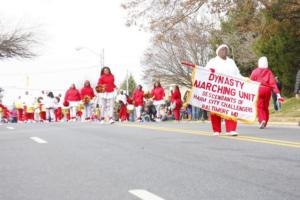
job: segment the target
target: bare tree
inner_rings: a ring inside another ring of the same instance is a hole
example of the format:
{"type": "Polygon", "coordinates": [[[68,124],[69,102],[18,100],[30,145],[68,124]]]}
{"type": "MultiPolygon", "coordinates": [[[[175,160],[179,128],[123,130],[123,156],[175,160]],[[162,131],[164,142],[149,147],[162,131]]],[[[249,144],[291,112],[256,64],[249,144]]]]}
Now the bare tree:
{"type": "Polygon", "coordinates": [[[192,17],[199,14],[199,11],[202,6],[206,4],[212,11],[217,12],[221,12],[228,8],[232,6],[236,0],[185,0],[187,1],[178,0],[124,0],[124,2],[121,6],[126,10],[128,14],[127,23],[128,26],[135,25],[148,29],[155,32],[160,32],[164,33],[168,31],[173,29],[178,24],[190,17],[192,17]]]}
{"type": "Polygon", "coordinates": [[[32,58],[36,56],[36,52],[34,54],[33,47],[38,44],[38,41],[36,40],[36,36],[35,32],[30,29],[22,28],[18,28],[12,31],[4,31],[0,32],[0,59],[13,58],[13,57],[28,58],[32,58]]]}
{"type": "Polygon", "coordinates": [[[209,36],[208,32],[211,30],[212,26],[208,24],[201,23],[195,19],[186,23],[182,23],[174,30],[164,34],[159,34],[154,37],[152,42],[152,46],[146,50],[143,61],[144,73],[144,80],[151,82],[154,80],[158,79],[165,84],[177,84],[181,86],[190,87],[191,85],[191,70],[180,64],[183,59],[202,66],[207,62],[210,51],[209,44],[209,36]]]}

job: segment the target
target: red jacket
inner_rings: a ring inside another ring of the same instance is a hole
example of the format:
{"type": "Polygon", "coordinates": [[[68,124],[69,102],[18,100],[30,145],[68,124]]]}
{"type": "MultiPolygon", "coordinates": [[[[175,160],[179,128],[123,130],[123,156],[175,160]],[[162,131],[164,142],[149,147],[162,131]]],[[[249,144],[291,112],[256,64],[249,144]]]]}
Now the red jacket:
{"type": "Polygon", "coordinates": [[[142,90],[135,90],[133,94],[132,99],[135,101],[134,106],[143,106],[144,104],[144,91],[142,90]]]}
{"type": "Polygon", "coordinates": [[[179,90],[175,90],[174,93],[172,90],[171,95],[171,102],[174,103],[172,102],[176,103],[176,108],[180,109],[181,105],[182,105],[181,94],[179,90]]]}
{"type": "Polygon", "coordinates": [[[266,86],[270,88],[271,89],[273,89],[276,94],[280,93],[280,92],[277,86],[276,81],[273,74],[271,70],[267,68],[257,68],[253,70],[250,77],[251,80],[256,81],[261,83],[261,87],[266,87],[266,86]]]}
{"type": "Polygon", "coordinates": [[[93,89],[94,88],[88,87],[84,87],[82,88],[80,94],[81,92],[81,99],[85,98],[83,97],[85,96],[89,96],[91,99],[95,97],[95,95],[93,89]]]}
{"type": "Polygon", "coordinates": [[[80,101],[81,99],[80,93],[75,87],[74,89],[70,88],[70,89],[66,91],[68,92],[66,92],[64,100],[68,102],[71,101],[80,101]]]}
{"type": "Polygon", "coordinates": [[[105,92],[113,92],[116,86],[115,87],[114,80],[114,76],[111,74],[104,74],[99,78],[98,83],[98,85],[105,85],[105,92]]]}
{"type": "Polygon", "coordinates": [[[151,95],[152,95],[154,100],[158,101],[163,100],[163,99],[165,95],[164,89],[161,87],[157,87],[152,90],[151,95]]]}

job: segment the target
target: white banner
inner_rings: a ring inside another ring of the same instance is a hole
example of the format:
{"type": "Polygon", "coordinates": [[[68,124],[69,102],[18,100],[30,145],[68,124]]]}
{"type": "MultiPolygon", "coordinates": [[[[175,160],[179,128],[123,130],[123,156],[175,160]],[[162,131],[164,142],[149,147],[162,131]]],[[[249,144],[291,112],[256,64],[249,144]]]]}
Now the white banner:
{"type": "Polygon", "coordinates": [[[203,68],[198,67],[194,68],[193,75],[193,84],[192,91],[190,97],[190,104],[192,105],[211,112],[222,116],[225,118],[229,118],[235,120],[239,120],[249,122],[254,122],[256,118],[257,108],[257,103],[259,84],[258,82],[250,81],[246,81],[240,78],[224,75],[217,73],[211,73],[210,71],[203,68]]]}

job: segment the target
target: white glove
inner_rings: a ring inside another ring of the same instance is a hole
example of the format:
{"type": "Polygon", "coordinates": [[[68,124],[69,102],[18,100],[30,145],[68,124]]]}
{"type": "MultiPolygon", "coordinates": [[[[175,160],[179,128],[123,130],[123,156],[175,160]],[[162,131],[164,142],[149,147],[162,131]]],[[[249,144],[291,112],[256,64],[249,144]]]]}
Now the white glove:
{"type": "Polygon", "coordinates": [[[279,98],[281,98],[281,96],[278,92],[277,96],[277,100],[279,98]]]}

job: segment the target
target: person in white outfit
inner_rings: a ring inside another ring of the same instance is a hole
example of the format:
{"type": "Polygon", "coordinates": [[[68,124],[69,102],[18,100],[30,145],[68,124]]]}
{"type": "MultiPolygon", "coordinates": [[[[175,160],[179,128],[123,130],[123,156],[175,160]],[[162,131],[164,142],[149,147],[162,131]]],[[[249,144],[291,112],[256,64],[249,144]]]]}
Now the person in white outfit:
{"type": "MultiPolygon", "coordinates": [[[[227,57],[229,49],[227,45],[223,44],[217,48],[216,53],[217,56],[211,59],[210,59],[205,68],[209,70],[213,73],[220,73],[224,75],[229,75],[235,77],[243,78],[241,75],[239,70],[236,65],[234,61],[228,57],[227,57]]],[[[222,119],[219,115],[212,113],[210,115],[212,126],[214,133],[214,135],[220,135],[222,131],[221,130],[221,123],[222,119]]],[[[226,131],[226,135],[236,136],[239,134],[236,132],[237,122],[233,120],[225,119],[226,131]]]]}
{"type": "Polygon", "coordinates": [[[55,121],[55,113],[54,115],[55,107],[55,100],[54,96],[52,92],[49,92],[47,96],[44,101],[45,106],[46,110],[46,120],[49,122],[51,122],[55,121]]]}

